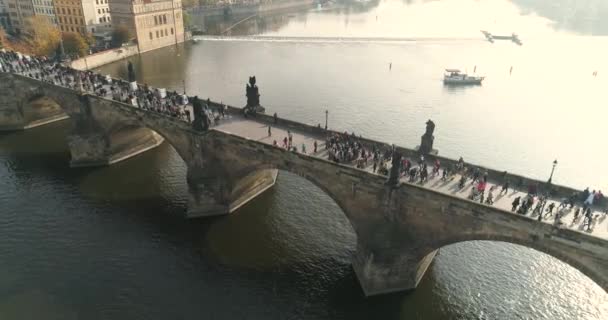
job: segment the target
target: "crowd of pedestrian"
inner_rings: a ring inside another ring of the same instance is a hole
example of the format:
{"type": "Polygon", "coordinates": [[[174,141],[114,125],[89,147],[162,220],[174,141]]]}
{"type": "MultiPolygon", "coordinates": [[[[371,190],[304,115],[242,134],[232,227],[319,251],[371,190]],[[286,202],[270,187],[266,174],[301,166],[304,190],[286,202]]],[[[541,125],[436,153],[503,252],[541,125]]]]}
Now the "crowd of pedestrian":
{"type": "MultiPolygon", "coordinates": [[[[191,123],[194,117],[187,105],[198,97],[190,98],[184,94],[150,87],[146,84],[139,84],[102,75],[89,70],[85,71],[76,70],[46,57],[27,56],[14,51],[0,50],[0,72],[19,74],[41,81],[75,90],[87,92],[94,95],[120,102],[145,110],[165,115],[173,118],[191,123]]],[[[226,105],[213,107],[208,99],[207,103],[203,103],[203,111],[211,119],[217,120],[226,115],[226,105]]]]}

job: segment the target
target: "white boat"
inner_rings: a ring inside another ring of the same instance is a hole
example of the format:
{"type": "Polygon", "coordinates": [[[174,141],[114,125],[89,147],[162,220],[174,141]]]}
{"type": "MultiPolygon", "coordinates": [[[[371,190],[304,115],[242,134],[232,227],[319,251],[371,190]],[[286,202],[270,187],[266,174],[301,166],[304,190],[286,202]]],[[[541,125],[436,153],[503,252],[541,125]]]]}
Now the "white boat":
{"type": "Polygon", "coordinates": [[[485,78],[481,76],[469,76],[468,74],[464,73],[457,69],[446,69],[444,76],[444,84],[449,85],[480,85],[485,78]]]}

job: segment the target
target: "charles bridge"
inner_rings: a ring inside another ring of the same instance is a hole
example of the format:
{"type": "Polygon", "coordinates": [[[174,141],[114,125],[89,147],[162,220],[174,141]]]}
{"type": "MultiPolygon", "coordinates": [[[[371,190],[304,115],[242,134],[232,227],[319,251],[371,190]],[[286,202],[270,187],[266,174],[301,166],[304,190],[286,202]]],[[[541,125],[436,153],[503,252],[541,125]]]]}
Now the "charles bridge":
{"type": "MultiPolygon", "coordinates": [[[[574,266],[608,292],[608,224],[604,217],[596,219],[591,233],[576,226],[571,213],[565,214],[562,227],[509,211],[512,198],[523,193],[516,191],[497,197],[493,206],[467,200],[465,192],[458,189],[455,181],[444,181],[434,178],[423,184],[400,181],[388,184],[386,176],[376,174],[370,169],[328,161],[324,150],[314,154],[295,153],[273,145],[266,128],[271,124],[273,137],[285,137],[288,129],[294,134],[294,145],[312,145],[313,140],[323,142],[329,130],[261,114],[245,118],[241,109],[229,107],[229,118],[205,131],[194,130],[188,122],[88,93],[40,81],[17,74],[0,73],[0,130],[18,130],[69,117],[72,127],[67,138],[73,166],[93,166],[108,165],[128,158],[155,147],[165,140],[171,144],[187,165],[187,179],[190,196],[187,217],[201,217],[231,213],[275,184],[278,170],[290,171],[307,179],[326,192],[340,207],[350,222],[357,236],[357,248],[351,262],[364,292],[367,296],[416,288],[439,248],[444,246],[468,240],[492,240],[519,244],[548,254],[574,266]]],[[[565,187],[553,186],[552,202],[576,191],[565,187]]],[[[520,181],[520,185],[543,182],[509,174],[511,181],[520,181]]],[[[396,146],[398,152],[413,159],[418,157],[417,151],[396,146]]],[[[367,146],[391,147],[383,143],[361,138],[362,143],[367,146]]],[[[488,168],[490,181],[498,181],[503,173],[488,168]]],[[[454,160],[434,155],[429,158],[439,158],[443,165],[454,164],[454,160]]]]}

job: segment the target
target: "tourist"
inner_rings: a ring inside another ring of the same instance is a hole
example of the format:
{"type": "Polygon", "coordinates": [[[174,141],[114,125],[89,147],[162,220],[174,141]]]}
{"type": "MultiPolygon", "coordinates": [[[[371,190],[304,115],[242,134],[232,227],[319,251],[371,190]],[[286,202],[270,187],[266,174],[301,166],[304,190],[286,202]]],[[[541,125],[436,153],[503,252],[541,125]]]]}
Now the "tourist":
{"type": "Polygon", "coordinates": [[[313,153],[315,154],[317,153],[317,149],[318,145],[316,139],[313,143],[313,153]]]}
{"type": "Polygon", "coordinates": [[[588,194],[587,198],[584,202],[585,205],[591,207],[593,204],[595,197],[595,195],[596,193],[594,189],[592,192],[588,194]]]}
{"type": "Polygon", "coordinates": [[[577,208],[574,213],[573,222],[573,223],[577,221],[581,210],[581,208],[577,208]]]}
{"type": "Polygon", "coordinates": [[[495,189],[495,186],[492,186],[489,190],[488,196],[486,200],[486,204],[491,205],[493,205],[494,202],[493,201],[494,198],[493,193],[495,189]]]}
{"type": "Polygon", "coordinates": [[[519,197],[516,197],[512,203],[512,212],[515,212],[520,203],[520,201],[521,197],[517,196],[519,197]]]}
{"type": "Polygon", "coordinates": [[[271,127],[272,126],[268,125],[268,130],[267,128],[268,133],[268,137],[271,137],[271,127]]]}
{"type": "Polygon", "coordinates": [[[302,142],[301,149],[303,154],[306,154],[306,145],[303,143],[302,142]]]}

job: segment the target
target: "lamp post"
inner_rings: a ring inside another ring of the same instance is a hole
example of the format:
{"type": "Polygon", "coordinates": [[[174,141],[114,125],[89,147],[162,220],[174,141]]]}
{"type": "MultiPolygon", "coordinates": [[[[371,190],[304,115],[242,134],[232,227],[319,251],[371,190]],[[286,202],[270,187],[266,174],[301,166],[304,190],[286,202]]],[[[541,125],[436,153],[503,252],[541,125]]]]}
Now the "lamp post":
{"type": "Polygon", "coordinates": [[[328,110],[325,110],[325,116],[326,114],[325,121],[325,130],[329,129],[328,128],[328,110]]]}
{"type": "Polygon", "coordinates": [[[63,40],[61,35],[60,37],[60,62],[63,62],[63,60],[65,57],[65,52],[63,40]]]}
{"type": "Polygon", "coordinates": [[[556,160],[553,161],[552,170],[550,176],[548,180],[548,184],[551,184],[552,182],[552,178],[556,167],[558,163],[558,161],[556,160]]]}

